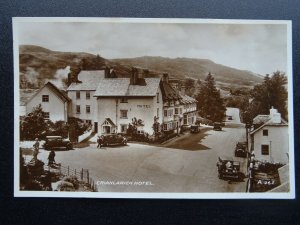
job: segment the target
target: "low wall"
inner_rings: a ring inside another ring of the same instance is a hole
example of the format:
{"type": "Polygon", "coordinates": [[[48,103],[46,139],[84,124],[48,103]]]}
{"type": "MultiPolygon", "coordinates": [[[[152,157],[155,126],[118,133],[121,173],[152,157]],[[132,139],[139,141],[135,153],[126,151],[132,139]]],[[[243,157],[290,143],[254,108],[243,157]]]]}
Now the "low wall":
{"type": "Polygon", "coordinates": [[[84,140],[92,134],[93,130],[92,128],[91,130],[86,132],[80,136],[78,138],[78,143],[82,142],[84,140]]]}

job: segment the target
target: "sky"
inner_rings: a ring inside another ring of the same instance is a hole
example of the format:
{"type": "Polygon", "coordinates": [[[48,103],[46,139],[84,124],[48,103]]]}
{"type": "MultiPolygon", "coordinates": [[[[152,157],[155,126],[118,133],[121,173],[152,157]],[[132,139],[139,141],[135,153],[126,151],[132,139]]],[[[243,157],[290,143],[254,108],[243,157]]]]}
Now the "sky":
{"type": "Polygon", "coordinates": [[[195,24],[179,23],[128,23],[94,22],[22,22],[18,24],[18,38],[19,44],[28,44],[41,46],[56,51],[79,52],[86,52],[100,55],[105,58],[109,59],[118,58],[130,58],[144,56],[159,56],[172,58],[183,57],[189,58],[208,59],[220,64],[243,70],[248,70],[262,75],[271,74],[277,70],[287,72],[287,27],[283,24],[217,24],[199,23],[195,24]]]}

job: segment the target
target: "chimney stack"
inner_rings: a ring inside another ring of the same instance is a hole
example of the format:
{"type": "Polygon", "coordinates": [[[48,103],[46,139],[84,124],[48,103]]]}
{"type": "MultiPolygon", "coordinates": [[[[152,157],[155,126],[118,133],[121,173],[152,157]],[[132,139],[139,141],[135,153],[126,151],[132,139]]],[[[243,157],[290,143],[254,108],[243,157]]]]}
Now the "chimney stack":
{"type": "Polygon", "coordinates": [[[138,72],[137,68],[133,67],[132,66],[132,70],[130,80],[130,85],[136,85],[138,80],[138,72]]]}
{"type": "Polygon", "coordinates": [[[110,69],[107,65],[105,68],[105,78],[110,78],[110,69]]]}
{"type": "Polygon", "coordinates": [[[270,110],[270,114],[271,122],[276,124],[280,124],[281,122],[281,115],[282,114],[278,113],[277,109],[274,109],[273,106],[270,110]]]}
{"type": "Polygon", "coordinates": [[[169,77],[168,73],[164,73],[163,76],[163,81],[167,83],[169,83],[169,77]]]}

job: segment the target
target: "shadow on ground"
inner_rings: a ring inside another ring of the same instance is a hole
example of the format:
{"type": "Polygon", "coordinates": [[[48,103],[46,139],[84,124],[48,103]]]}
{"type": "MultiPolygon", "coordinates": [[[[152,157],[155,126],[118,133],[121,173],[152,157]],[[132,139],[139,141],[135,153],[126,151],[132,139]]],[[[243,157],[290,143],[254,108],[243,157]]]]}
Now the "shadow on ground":
{"type": "Polygon", "coordinates": [[[200,132],[201,133],[193,133],[195,134],[189,133],[185,134],[165,144],[160,145],[163,147],[164,147],[177,149],[195,151],[204,150],[209,150],[210,148],[202,144],[201,143],[202,140],[206,138],[206,136],[211,135],[207,133],[209,130],[213,130],[210,128],[202,128],[200,132]]]}

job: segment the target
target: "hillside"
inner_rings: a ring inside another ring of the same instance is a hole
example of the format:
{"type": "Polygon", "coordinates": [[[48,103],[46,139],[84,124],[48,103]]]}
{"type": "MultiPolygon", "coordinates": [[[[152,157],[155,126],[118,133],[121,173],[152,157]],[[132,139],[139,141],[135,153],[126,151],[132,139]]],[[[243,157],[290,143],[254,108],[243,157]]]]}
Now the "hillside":
{"type": "Polygon", "coordinates": [[[206,59],[177,58],[174,59],[161,57],[150,57],[147,56],[143,57],[134,58],[126,59],[115,59],[111,61],[116,62],[121,64],[133,66],[137,66],[144,67],[157,72],[166,72],[176,78],[190,77],[191,78],[204,80],[207,75],[210,71],[214,76],[216,81],[218,82],[235,84],[246,85],[251,85],[262,82],[263,78],[262,76],[253,73],[249,71],[241,70],[214,63],[213,61],[206,59]]]}
{"type": "Polygon", "coordinates": [[[251,86],[262,81],[263,78],[248,71],[239,70],[221,65],[215,63],[209,60],[203,59],[197,59],[179,58],[173,59],[161,57],[143,57],[127,59],[117,59],[109,60],[97,55],[80,52],[63,52],[53,51],[42,47],[30,45],[21,45],[19,49],[20,75],[20,88],[40,88],[47,80],[53,82],[61,88],[65,88],[65,83],[68,73],[74,74],[78,73],[80,69],[91,70],[96,70],[103,69],[108,66],[114,69],[118,77],[126,77],[130,76],[132,66],[149,69],[149,77],[158,76],[165,72],[169,73],[171,78],[184,78],[205,79],[206,75],[210,72],[214,75],[216,81],[219,87],[244,86],[251,86]]]}

